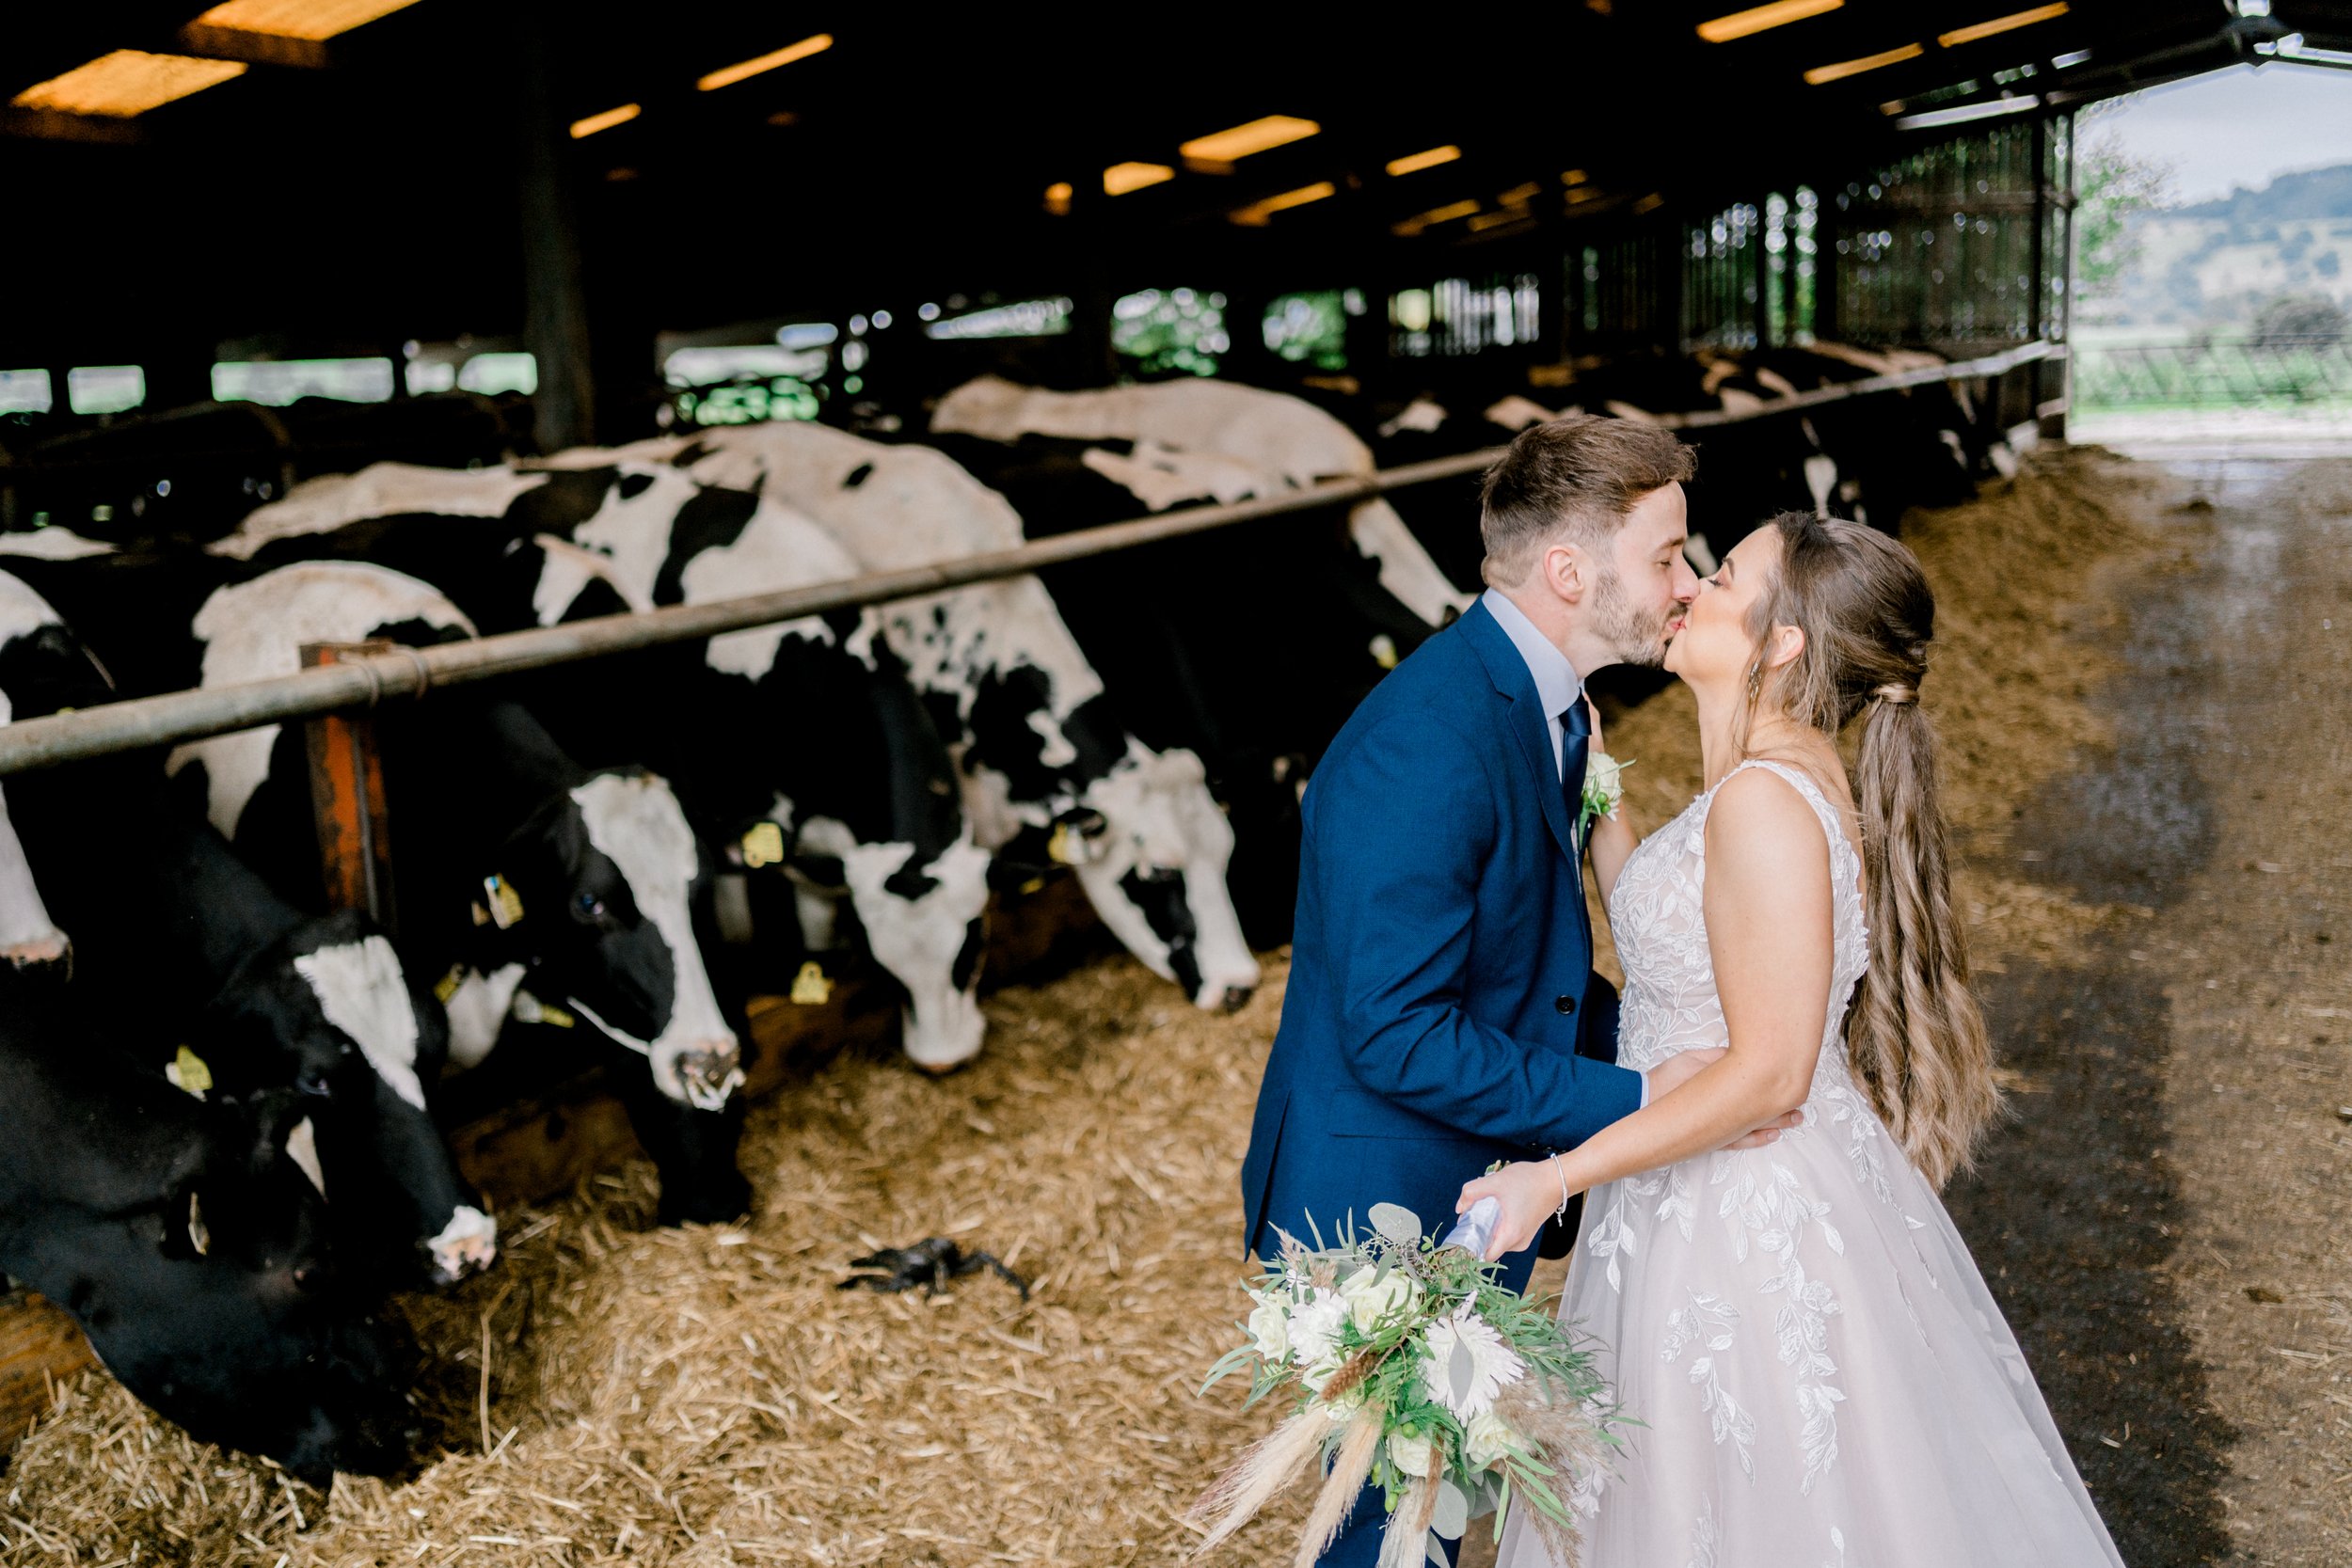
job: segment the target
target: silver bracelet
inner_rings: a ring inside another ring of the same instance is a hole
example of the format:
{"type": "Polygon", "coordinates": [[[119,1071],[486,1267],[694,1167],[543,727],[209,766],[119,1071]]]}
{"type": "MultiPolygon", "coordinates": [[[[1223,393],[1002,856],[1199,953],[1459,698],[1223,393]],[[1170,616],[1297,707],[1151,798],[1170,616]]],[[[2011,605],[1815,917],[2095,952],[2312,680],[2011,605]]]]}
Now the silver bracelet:
{"type": "Polygon", "coordinates": [[[1554,1216],[1555,1223],[1564,1223],[1565,1212],[1570,1200],[1570,1195],[1561,1154],[1556,1151],[1552,1158],[1556,1170],[1560,1177],[1562,1188],[1562,1199],[1554,1216]]]}

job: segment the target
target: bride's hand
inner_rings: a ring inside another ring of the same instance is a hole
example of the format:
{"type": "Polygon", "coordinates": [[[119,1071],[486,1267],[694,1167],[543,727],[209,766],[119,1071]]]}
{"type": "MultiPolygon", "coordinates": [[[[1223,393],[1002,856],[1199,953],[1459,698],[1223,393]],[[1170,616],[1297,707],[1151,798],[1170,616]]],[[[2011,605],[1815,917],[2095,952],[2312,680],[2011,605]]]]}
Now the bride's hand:
{"type": "Polygon", "coordinates": [[[1464,1213],[1482,1197],[1494,1196],[1501,1203],[1502,1214],[1485,1259],[1489,1262],[1533,1244],[1543,1225],[1562,1205],[1564,1192],[1561,1162],[1549,1160],[1513,1163],[1495,1172],[1466,1183],[1457,1201],[1456,1215],[1464,1213]]]}

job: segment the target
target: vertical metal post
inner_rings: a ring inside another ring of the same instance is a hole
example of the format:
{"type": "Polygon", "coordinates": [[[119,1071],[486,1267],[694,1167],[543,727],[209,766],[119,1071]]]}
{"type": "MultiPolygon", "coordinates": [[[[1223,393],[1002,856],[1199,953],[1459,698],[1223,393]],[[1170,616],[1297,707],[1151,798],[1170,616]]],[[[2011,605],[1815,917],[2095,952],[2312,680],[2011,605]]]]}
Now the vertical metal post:
{"type": "Polygon", "coordinates": [[[1818,341],[1836,342],[1845,341],[1839,317],[1839,262],[1836,249],[1838,201],[1844,191],[1842,183],[1818,186],[1819,199],[1816,207],[1813,333],[1818,341]]]}
{"type": "Polygon", "coordinates": [[[560,119],[551,51],[559,19],[549,6],[525,5],[517,8],[514,19],[519,59],[519,210],[524,276],[525,341],[536,363],[537,384],[532,402],[535,438],[544,453],[592,442],[595,398],[580,261],[565,167],[567,141],[560,119]]]}
{"type": "MultiPolygon", "coordinates": [[[[305,728],[313,814],[320,849],[323,882],[330,908],[362,910],[389,931],[396,926],[389,855],[389,826],[383,778],[372,715],[364,712],[331,712],[306,721],[305,728]]],[[[309,669],[392,649],[391,641],[371,641],[355,643],[305,643],[300,650],[303,665],[309,669]]]]}
{"type": "Polygon", "coordinates": [[[1685,300],[1688,240],[1678,207],[1669,205],[1658,211],[1654,218],[1659,267],[1658,285],[1658,335],[1669,355],[1685,351],[1687,325],[1685,300]]]}
{"type": "Polygon", "coordinates": [[[2048,164],[2049,143],[2047,116],[2035,115],[2032,121],[2031,152],[2034,183],[2029,241],[2029,264],[2030,294],[2026,341],[2038,341],[2042,337],[2047,286],[2045,231],[2048,215],[2048,164]]]}

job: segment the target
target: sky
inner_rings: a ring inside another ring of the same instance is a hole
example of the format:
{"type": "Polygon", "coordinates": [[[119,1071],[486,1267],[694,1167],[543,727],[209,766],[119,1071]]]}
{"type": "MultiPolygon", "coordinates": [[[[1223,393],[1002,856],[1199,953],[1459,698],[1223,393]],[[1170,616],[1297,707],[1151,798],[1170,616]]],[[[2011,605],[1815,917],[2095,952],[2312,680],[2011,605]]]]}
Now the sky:
{"type": "Polygon", "coordinates": [[[2131,151],[2173,165],[2173,199],[2184,204],[2228,195],[2234,184],[2259,190],[2279,174],[2352,162],[2352,71],[2277,63],[2230,70],[2138,93],[2083,125],[2084,135],[2118,134],[2131,151]]]}

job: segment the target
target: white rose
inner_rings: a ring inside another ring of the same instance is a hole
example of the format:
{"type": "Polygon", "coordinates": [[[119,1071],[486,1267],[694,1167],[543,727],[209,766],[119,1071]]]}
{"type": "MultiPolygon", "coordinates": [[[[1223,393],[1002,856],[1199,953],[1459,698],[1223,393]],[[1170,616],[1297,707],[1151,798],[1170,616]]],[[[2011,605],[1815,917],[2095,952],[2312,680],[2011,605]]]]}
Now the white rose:
{"type": "Polygon", "coordinates": [[[1589,753],[1586,760],[1583,788],[1583,806],[1591,814],[1614,817],[1622,803],[1624,793],[1621,774],[1624,767],[1606,752],[1589,753]]]}
{"type": "Polygon", "coordinates": [[[1465,1457],[1472,1469],[1486,1469],[1499,1463],[1504,1456],[1506,1447],[1516,1443],[1518,1435],[1504,1420],[1490,1409],[1472,1418],[1467,1425],[1465,1434],[1465,1457]]]}
{"type": "Polygon", "coordinates": [[[1311,1290],[1298,1307],[1292,1310],[1287,1323],[1289,1350],[1302,1362],[1310,1365],[1336,1360],[1336,1339],[1347,1317],[1348,1304],[1333,1291],[1311,1290]]]}
{"type": "Polygon", "coordinates": [[[1417,1302],[1420,1291],[1417,1283],[1400,1272],[1392,1271],[1376,1280],[1348,1293],[1350,1319],[1359,1331],[1369,1337],[1381,1320],[1393,1312],[1408,1309],[1417,1302]]]}
{"type": "Polygon", "coordinates": [[[1247,1325],[1259,1354],[1270,1362],[1281,1362],[1289,1354],[1291,1348],[1286,1316],[1281,1305],[1273,1299],[1263,1298],[1249,1315],[1247,1325]]]}
{"type": "Polygon", "coordinates": [[[1437,1462],[1437,1447],[1430,1438],[1399,1433],[1391,1434],[1387,1440],[1387,1452],[1391,1465],[1401,1473],[1408,1477],[1422,1478],[1430,1475],[1437,1462]]]}

